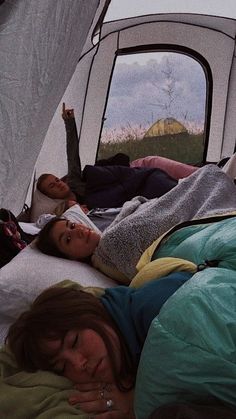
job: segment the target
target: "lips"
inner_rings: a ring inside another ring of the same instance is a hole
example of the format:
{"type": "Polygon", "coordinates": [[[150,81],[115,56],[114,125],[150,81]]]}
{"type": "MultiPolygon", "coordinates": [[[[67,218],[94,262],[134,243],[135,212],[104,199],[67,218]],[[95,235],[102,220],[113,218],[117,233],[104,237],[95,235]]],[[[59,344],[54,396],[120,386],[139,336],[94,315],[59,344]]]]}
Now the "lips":
{"type": "Polygon", "coordinates": [[[96,376],[96,374],[102,362],[102,358],[97,364],[93,370],[91,375],[92,377],[96,376]]]}

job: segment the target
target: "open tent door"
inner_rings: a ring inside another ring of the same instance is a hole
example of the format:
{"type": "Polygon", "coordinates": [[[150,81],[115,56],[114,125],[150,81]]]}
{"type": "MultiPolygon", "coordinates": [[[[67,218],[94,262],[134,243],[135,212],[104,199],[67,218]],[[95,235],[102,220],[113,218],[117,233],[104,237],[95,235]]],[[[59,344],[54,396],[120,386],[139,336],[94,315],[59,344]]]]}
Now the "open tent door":
{"type": "Polygon", "coordinates": [[[10,208],[14,213],[18,213],[21,209],[25,199],[27,188],[30,182],[34,167],[50,122],[57,106],[72,76],[75,69],[99,4],[104,5],[107,1],[92,0],[88,1],[78,0],[20,0],[14,1],[6,0],[0,6],[0,57],[1,67],[0,90],[0,206],[10,208]]]}

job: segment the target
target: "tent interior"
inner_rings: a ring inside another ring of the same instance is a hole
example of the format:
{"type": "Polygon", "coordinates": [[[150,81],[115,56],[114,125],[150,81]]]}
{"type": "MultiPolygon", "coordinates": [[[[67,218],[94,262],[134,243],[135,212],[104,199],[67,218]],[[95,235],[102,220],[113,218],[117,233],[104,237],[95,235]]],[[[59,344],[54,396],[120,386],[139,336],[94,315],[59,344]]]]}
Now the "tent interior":
{"type": "MultiPolygon", "coordinates": [[[[16,216],[21,213],[25,203],[30,207],[36,179],[43,173],[53,173],[60,178],[67,174],[66,136],[62,116],[62,104],[74,109],[78,135],[78,151],[82,166],[94,165],[99,158],[108,157],[101,151],[107,147],[118,152],[120,147],[113,149],[114,137],[125,137],[124,142],[131,138],[131,160],[160,154],[158,150],[146,147],[143,154],[136,154],[136,140],[165,142],[165,133],[170,133],[176,152],[169,151],[162,157],[173,158],[179,162],[202,166],[217,162],[236,153],[236,0],[191,0],[187,1],[163,0],[0,0],[0,7],[0,194],[0,208],[7,208],[16,216]],[[199,152],[191,161],[191,149],[187,162],[182,158],[186,151],[177,145],[182,135],[188,135],[198,144],[199,152]],[[145,134],[158,125],[158,121],[163,122],[151,137],[145,134]],[[171,130],[163,130],[170,121],[172,126],[171,130]],[[175,135],[175,126],[182,127],[175,135]]],[[[83,286],[113,286],[115,282],[111,276],[83,263],[61,259],[55,264],[52,257],[44,255],[37,256],[34,249],[24,250],[21,259],[17,256],[7,265],[0,269],[0,342],[3,343],[8,326],[31,302],[34,297],[45,288],[65,278],[73,278],[83,286]]],[[[13,409],[14,401],[20,405],[23,397],[27,401],[29,388],[43,384],[30,376],[12,374],[15,368],[6,354],[0,352],[0,364],[4,364],[4,380],[0,380],[0,404],[6,417],[21,419],[28,417],[56,418],[55,407],[58,401],[70,388],[64,376],[58,377],[58,383],[50,382],[50,396],[45,403],[51,410],[38,417],[27,403],[16,413],[13,409]],[[18,388],[18,378],[22,385],[18,388]]],[[[136,404],[137,419],[146,419],[153,409],[152,400],[159,397],[160,405],[178,399],[179,394],[168,376],[163,393],[161,388],[149,396],[142,390],[149,388],[145,378],[152,375],[151,366],[147,376],[141,373],[136,404]]],[[[227,357],[226,386],[228,393],[219,387],[220,380],[216,374],[212,394],[236,406],[235,373],[235,346],[231,352],[228,340],[226,359],[227,357]]],[[[168,350],[177,354],[170,365],[180,383],[182,401],[187,391],[186,386],[194,374],[191,370],[182,387],[182,374],[173,366],[182,350],[176,342],[168,350]]],[[[76,413],[75,407],[65,405],[60,419],[72,419],[76,413]]],[[[32,406],[38,406],[46,400],[45,392],[38,395],[32,393],[32,406]]],[[[222,371],[226,368],[215,355],[215,370],[222,371]]],[[[215,273],[210,279],[219,291],[217,267],[215,273]]],[[[197,383],[207,391],[207,376],[197,383]]],[[[160,350],[160,358],[165,352],[165,333],[160,350]]],[[[197,384],[192,380],[192,392],[198,394],[197,384]]],[[[228,277],[233,289],[233,275],[228,277]]],[[[231,294],[224,293],[225,298],[230,300],[231,294]]],[[[163,310],[163,322],[168,321],[163,310]]],[[[149,362],[144,361],[145,368],[149,368],[149,362]]],[[[229,330],[233,323],[229,317],[229,330]]],[[[184,316],[177,319],[184,322],[184,316]]]]}
{"type": "MultiPolygon", "coordinates": [[[[81,159],[83,168],[87,164],[94,164],[105,119],[107,102],[115,63],[117,59],[131,54],[136,57],[141,53],[161,51],[176,52],[182,55],[187,55],[198,61],[205,75],[205,91],[203,119],[204,129],[204,150],[202,158],[203,162],[216,162],[226,156],[230,156],[234,152],[236,124],[235,117],[236,74],[235,63],[235,18],[236,14],[234,2],[201,2],[176,5],[172,2],[159,2],[153,9],[153,2],[130,2],[129,6],[123,8],[114,2],[93,0],[89,2],[79,1],[55,1],[31,2],[20,0],[15,2],[7,0],[1,3],[0,24],[1,84],[0,94],[1,106],[1,141],[0,180],[1,206],[10,209],[16,214],[20,212],[26,200],[28,187],[35,171],[37,177],[45,171],[65,175],[67,168],[65,148],[65,136],[61,118],[61,104],[64,102],[75,109],[81,159]],[[122,9],[126,14],[122,16],[122,9]]],[[[114,106],[123,107],[126,99],[121,93],[118,98],[120,102],[114,102],[114,106]]]]}

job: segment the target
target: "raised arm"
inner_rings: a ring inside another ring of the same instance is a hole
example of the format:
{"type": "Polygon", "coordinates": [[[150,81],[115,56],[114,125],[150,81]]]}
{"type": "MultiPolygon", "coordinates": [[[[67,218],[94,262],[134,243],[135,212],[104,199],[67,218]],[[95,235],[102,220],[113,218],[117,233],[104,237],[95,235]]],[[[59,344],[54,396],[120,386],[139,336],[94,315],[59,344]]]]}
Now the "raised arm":
{"type": "Polygon", "coordinates": [[[79,199],[84,196],[85,183],[82,181],[81,164],[79,154],[79,141],[76,124],[74,116],[74,109],[70,109],[66,108],[65,103],[63,103],[62,108],[62,117],[64,121],[65,125],[66,133],[66,144],[68,167],[68,183],[71,189],[76,195],[79,199]]]}

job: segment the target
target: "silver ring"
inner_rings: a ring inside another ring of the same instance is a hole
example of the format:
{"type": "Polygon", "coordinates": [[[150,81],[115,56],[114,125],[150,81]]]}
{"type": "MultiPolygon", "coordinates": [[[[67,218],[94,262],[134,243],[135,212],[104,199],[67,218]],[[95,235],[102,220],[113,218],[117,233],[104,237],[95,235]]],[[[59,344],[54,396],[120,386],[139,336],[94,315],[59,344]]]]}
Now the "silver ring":
{"type": "Polygon", "coordinates": [[[106,391],[102,390],[99,392],[100,394],[101,399],[104,399],[105,393],[105,392],[106,391]]]}
{"type": "Polygon", "coordinates": [[[110,399],[106,401],[106,405],[108,410],[111,410],[114,404],[114,402],[110,399]]]}

